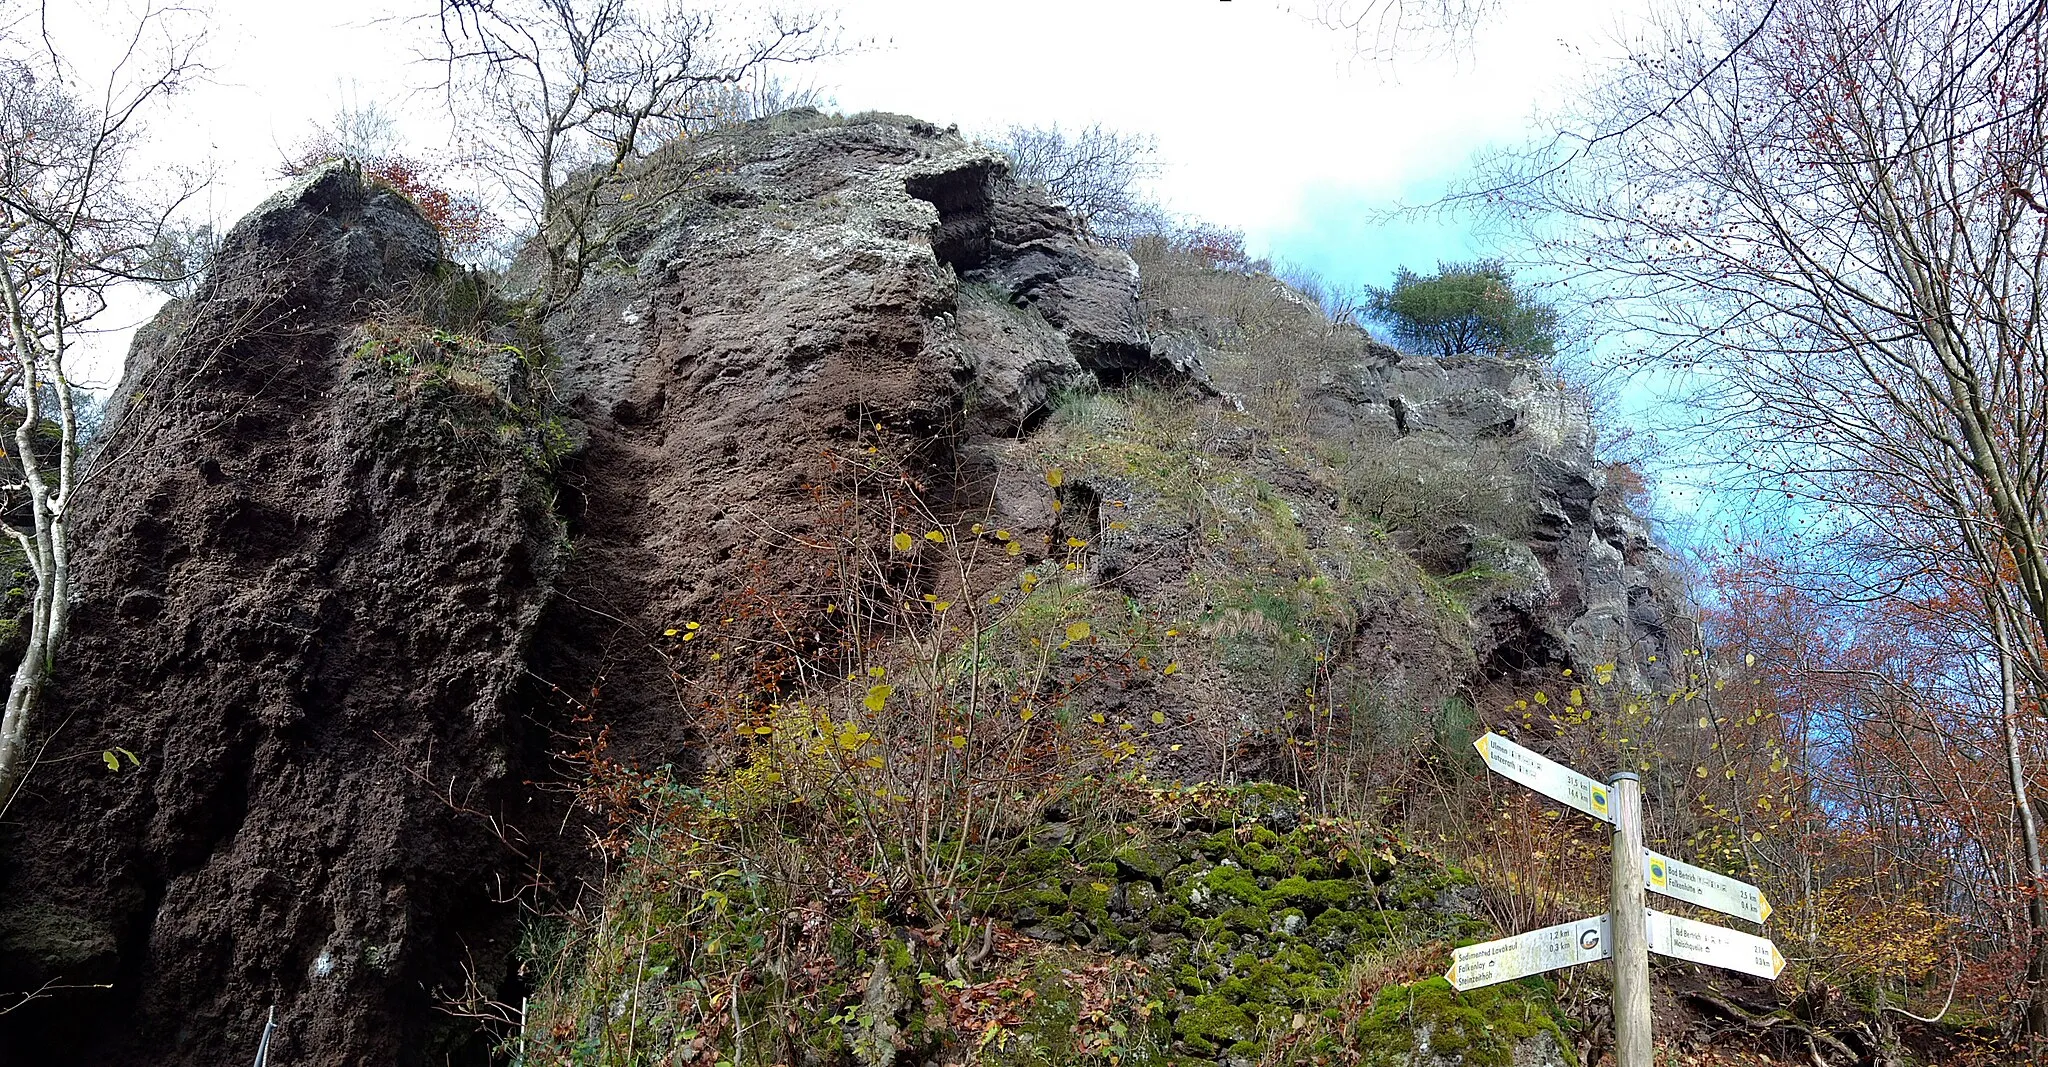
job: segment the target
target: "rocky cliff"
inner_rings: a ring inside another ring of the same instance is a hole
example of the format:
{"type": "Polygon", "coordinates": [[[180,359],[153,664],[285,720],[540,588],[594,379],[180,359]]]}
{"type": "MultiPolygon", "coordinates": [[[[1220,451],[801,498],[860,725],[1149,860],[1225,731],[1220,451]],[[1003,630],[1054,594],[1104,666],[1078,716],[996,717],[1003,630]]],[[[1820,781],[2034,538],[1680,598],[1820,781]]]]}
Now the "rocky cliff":
{"type": "Polygon", "coordinates": [[[597,875],[587,818],[564,797],[593,764],[684,769],[730,762],[733,718],[791,694],[829,690],[861,641],[976,631],[1009,625],[1019,643],[1067,634],[1060,656],[1114,618],[1154,651],[1122,670],[1076,669],[1060,699],[1105,724],[1124,724],[1155,777],[1283,779],[1311,786],[1367,765],[1327,756],[1304,765],[1299,691],[1346,724],[1351,750],[1395,759],[1493,686],[1559,666],[1644,664],[1687,644],[1682,603],[1661,555],[1593,458],[1584,416],[1539,366],[1401,358],[1258,272],[1165,240],[1126,253],[1083,237],[995,155],[926,123],[797,112],[680,146],[648,164],[632,224],[571,301],[536,319],[522,302],[518,271],[493,294],[486,281],[443,263],[434,231],[398,195],[332,166],[297,182],[236,226],[207,285],[139,338],[80,512],[72,643],[39,742],[46,757],[0,828],[0,990],[53,985],[52,994],[0,1018],[0,1063],[211,1064],[249,1058],[275,1009],[272,1062],[298,1064],[485,1062],[471,1024],[444,1010],[467,993],[517,1003],[521,910],[560,907],[597,875]],[[978,605],[970,631],[927,625],[947,604],[978,605]]]}

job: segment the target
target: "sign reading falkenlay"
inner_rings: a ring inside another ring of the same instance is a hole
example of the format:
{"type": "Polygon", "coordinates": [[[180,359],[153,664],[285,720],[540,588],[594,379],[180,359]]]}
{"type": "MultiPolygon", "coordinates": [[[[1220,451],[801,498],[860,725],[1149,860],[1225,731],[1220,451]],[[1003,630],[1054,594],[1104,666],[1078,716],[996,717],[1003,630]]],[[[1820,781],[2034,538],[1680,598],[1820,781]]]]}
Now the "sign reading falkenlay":
{"type": "Polygon", "coordinates": [[[1772,941],[1707,923],[1702,923],[1652,910],[1648,914],[1648,947],[1654,952],[1682,960],[1739,971],[1768,979],[1775,979],[1787,963],[1772,941]]]}
{"type": "Polygon", "coordinates": [[[1455,949],[1453,962],[1444,977],[1456,990],[1465,991],[1557,969],[1608,959],[1611,954],[1608,916],[1600,915],[1536,930],[1516,936],[1455,949]]]}
{"type": "Polygon", "coordinates": [[[1611,822],[1608,788],[1606,784],[1579,773],[1495,733],[1490,732],[1475,740],[1474,746],[1492,770],[1533,790],[1603,821],[1611,822]]]}
{"type": "Polygon", "coordinates": [[[1762,891],[1749,883],[1646,850],[1646,885],[1652,891],[1761,924],[1769,918],[1774,910],[1762,891]]]}

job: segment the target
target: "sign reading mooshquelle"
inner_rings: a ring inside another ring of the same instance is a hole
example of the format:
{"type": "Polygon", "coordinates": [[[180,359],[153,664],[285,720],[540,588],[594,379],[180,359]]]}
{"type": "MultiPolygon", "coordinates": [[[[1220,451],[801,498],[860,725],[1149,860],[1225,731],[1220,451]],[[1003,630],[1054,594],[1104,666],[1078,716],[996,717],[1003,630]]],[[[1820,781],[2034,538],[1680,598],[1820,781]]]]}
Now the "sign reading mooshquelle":
{"type": "Polygon", "coordinates": [[[1774,910],[1762,891],[1749,883],[1646,850],[1645,882],[1649,890],[1754,922],[1763,924],[1774,910]]]}
{"type": "Polygon", "coordinates": [[[1508,938],[1455,949],[1453,962],[1443,977],[1457,990],[1464,991],[1562,968],[1608,959],[1611,954],[1608,916],[1602,915],[1548,927],[1508,938]]]}
{"type": "Polygon", "coordinates": [[[1648,947],[1653,952],[1691,962],[1733,970],[1774,980],[1782,971],[1786,962],[1772,941],[1707,923],[1702,923],[1652,910],[1648,914],[1648,947]]]}
{"type": "Polygon", "coordinates": [[[1606,784],[1571,769],[1497,734],[1490,732],[1475,740],[1474,746],[1492,770],[1533,790],[1603,821],[1611,822],[1609,792],[1606,784]]]}

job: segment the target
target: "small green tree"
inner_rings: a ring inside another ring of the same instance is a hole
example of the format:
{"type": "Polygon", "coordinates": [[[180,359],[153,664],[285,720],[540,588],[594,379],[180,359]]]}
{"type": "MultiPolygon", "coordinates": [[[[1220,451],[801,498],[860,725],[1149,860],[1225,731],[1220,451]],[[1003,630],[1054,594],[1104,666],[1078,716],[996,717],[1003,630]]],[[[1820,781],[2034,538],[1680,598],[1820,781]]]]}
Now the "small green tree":
{"type": "Polygon", "coordinates": [[[1402,267],[1389,288],[1368,288],[1367,317],[1386,326],[1396,339],[1413,350],[1434,352],[1442,357],[1478,353],[1541,359],[1555,355],[1558,315],[1550,306],[1529,301],[1516,288],[1512,277],[1499,260],[1483,260],[1471,263],[1439,263],[1437,274],[1425,277],[1402,267]]]}

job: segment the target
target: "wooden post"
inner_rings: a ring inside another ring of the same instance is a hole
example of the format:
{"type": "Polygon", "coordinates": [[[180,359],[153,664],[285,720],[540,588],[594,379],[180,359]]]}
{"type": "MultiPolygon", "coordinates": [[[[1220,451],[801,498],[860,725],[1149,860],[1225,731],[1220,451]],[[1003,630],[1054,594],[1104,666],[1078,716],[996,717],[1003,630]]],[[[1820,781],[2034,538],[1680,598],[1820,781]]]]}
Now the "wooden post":
{"type": "Polygon", "coordinates": [[[1649,982],[1641,787],[1638,775],[1626,771],[1616,774],[1611,782],[1613,823],[1612,872],[1609,915],[1613,955],[1613,1003],[1616,1067],[1652,1067],[1651,995],[1649,982]]]}

